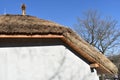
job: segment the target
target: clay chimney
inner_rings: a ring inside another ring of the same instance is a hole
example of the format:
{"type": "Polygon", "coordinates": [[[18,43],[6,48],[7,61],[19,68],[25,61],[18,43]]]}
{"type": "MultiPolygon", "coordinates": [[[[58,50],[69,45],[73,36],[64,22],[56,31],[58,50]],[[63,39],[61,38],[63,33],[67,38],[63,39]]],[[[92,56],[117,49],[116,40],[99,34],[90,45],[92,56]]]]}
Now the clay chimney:
{"type": "Polygon", "coordinates": [[[26,5],[24,4],[23,3],[21,7],[22,11],[22,15],[26,15],[26,5]]]}

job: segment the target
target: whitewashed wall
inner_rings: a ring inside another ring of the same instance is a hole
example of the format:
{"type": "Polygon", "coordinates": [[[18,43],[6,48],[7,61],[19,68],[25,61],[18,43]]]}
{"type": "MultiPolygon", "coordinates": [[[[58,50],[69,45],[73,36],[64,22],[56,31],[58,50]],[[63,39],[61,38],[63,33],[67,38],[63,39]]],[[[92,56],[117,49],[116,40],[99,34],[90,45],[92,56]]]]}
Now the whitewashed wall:
{"type": "Polygon", "coordinates": [[[65,46],[60,45],[58,46],[46,46],[36,47],[38,46],[30,47],[12,47],[6,48],[8,47],[0,48],[0,80],[99,80],[97,75],[96,72],[96,71],[92,73],[91,72],[89,65],[84,62],[84,61],[80,59],[69,50],[64,47],[65,46]]]}

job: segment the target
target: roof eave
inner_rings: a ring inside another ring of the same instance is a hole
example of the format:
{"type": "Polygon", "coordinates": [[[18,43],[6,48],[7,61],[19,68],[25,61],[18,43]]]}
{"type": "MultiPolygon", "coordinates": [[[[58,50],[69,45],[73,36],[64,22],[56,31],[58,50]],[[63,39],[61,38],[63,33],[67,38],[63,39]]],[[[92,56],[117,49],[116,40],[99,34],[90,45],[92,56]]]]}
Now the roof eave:
{"type": "MultiPolygon", "coordinates": [[[[96,68],[98,72],[98,73],[111,74],[117,74],[118,69],[117,68],[114,64],[111,64],[113,63],[108,60],[110,59],[108,59],[104,56],[102,56],[105,60],[107,60],[110,65],[112,65],[111,67],[113,68],[110,68],[101,62],[101,63],[89,54],[87,53],[92,52],[90,50],[84,47],[85,48],[85,52],[83,49],[84,48],[80,48],[78,43],[77,45],[75,42],[76,41],[72,39],[75,39],[70,37],[72,35],[57,35],[49,34],[47,35],[0,35],[0,38],[7,38],[5,39],[10,38],[44,38],[49,39],[47,38],[51,38],[55,39],[53,38],[57,39],[55,38],[63,40],[66,44],[67,44],[73,49],[79,53],[79,55],[80,55],[86,59],[91,63],[96,63],[100,65],[98,66],[100,67],[96,68]]],[[[81,42],[80,46],[81,45],[85,45],[88,43],[84,42],[81,42]]],[[[97,50],[96,53],[98,53],[97,50]]],[[[102,55],[98,55],[100,56],[102,55]]]]}

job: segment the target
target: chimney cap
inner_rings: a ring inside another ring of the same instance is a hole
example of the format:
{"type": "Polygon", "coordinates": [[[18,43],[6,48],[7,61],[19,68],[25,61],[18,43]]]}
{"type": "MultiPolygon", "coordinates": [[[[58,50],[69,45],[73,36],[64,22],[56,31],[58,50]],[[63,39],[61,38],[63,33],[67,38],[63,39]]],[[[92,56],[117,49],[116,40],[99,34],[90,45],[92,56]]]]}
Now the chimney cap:
{"type": "Polygon", "coordinates": [[[26,5],[24,4],[22,4],[21,9],[24,10],[26,9],[26,5]]]}

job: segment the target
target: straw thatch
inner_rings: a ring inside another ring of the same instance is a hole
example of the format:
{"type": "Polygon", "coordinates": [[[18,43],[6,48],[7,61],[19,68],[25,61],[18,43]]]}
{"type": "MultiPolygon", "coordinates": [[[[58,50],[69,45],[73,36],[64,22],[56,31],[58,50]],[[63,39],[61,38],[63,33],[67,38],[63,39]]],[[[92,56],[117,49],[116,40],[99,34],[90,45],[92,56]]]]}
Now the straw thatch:
{"type": "Polygon", "coordinates": [[[105,73],[116,74],[118,70],[116,66],[107,58],[105,56],[92,46],[90,45],[82,39],[74,32],[70,29],[63,26],[50,21],[45,20],[36,18],[36,17],[29,16],[27,15],[28,16],[16,15],[1,15],[0,18],[0,35],[17,35],[15,36],[20,35],[47,35],[49,34],[54,35],[63,36],[62,40],[65,42],[71,47],[79,53],[79,55],[83,56],[83,57],[91,63],[95,63],[99,64],[100,67],[96,68],[97,69],[99,73],[105,73]]]}
{"type": "Polygon", "coordinates": [[[0,16],[0,33],[5,34],[46,34],[50,33],[55,34],[53,33],[62,34],[64,31],[65,33],[67,29],[62,27],[62,26],[52,22],[36,18],[36,17],[29,16],[15,15],[2,15],[4,16],[0,16]]]}

